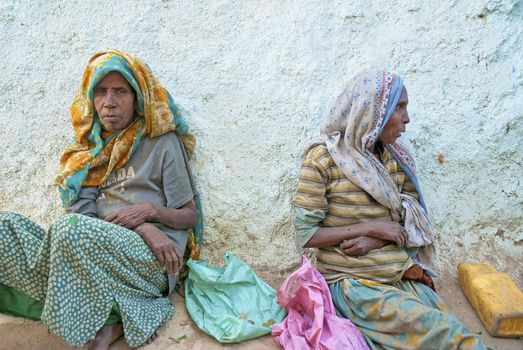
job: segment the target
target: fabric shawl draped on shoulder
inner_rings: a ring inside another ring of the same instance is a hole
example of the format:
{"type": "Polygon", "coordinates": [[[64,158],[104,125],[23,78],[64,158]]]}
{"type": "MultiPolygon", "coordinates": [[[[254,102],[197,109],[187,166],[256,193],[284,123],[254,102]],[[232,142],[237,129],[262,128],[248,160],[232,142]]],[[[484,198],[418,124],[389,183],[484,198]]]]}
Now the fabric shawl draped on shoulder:
{"type": "MultiPolygon", "coordinates": [[[[68,206],[75,202],[82,186],[100,186],[112,171],[125,165],[139,145],[144,134],[153,138],[174,131],[180,138],[189,156],[195,151],[195,137],[189,130],[188,124],[183,119],[169,92],[164,88],[147,65],[139,58],[119,50],[110,49],[98,52],[89,61],[84,71],[81,82],[70,108],[70,117],[75,137],[73,144],[65,149],[60,159],[60,171],[55,180],[58,187],[63,205],[68,206]],[[112,134],[104,131],[94,106],[93,93],[94,87],[111,71],[116,71],[122,74],[135,91],[135,119],[126,129],[112,134]]],[[[195,188],[193,188],[198,214],[198,223],[189,236],[188,246],[191,251],[191,257],[198,259],[203,236],[201,204],[195,188]]]]}
{"type": "Polygon", "coordinates": [[[417,255],[425,267],[433,268],[434,250],[433,246],[434,236],[428,218],[426,208],[416,174],[414,159],[401,144],[385,145],[414,184],[419,195],[419,202],[412,197],[399,192],[392,178],[383,164],[374,157],[372,151],[391,116],[399,100],[403,87],[402,78],[385,70],[373,70],[363,70],[350,81],[347,88],[342,92],[329,112],[321,129],[321,138],[307,145],[303,154],[303,159],[310,149],[319,144],[325,144],[333,160],[347,178],[354,184],[366,191],[379,203],[390,210],[392,218],[396,221],[403,221],[408,235],[407,247],[423,247],[417,255]]]}

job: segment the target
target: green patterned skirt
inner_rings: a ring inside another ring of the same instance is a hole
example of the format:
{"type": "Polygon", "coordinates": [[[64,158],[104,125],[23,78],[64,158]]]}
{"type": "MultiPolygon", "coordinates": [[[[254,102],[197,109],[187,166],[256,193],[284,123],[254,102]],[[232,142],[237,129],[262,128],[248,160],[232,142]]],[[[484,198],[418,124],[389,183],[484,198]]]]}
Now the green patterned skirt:
{"type": "Polygon", "coordinates": [[[329,286],[334,304],[339,314],[349,319],[357,326],[364,336],[371,350],[394,349],[438,349],[487,350],[479,335],[473,333],[462,324],[456,317],[449,313],[442,299],[431,289],[423,283],[416,281],[400,281],[389,284],[380,283],[365,279],[347,278],[329,286]]]}
{"type": "Polygon", "coordinates": [[[80,346],[92,339],[103,325],[111,322],[110,313],[114,323],[116,310],[120,314],[127,343],[132,347],[141,345],[164,323],[174,315],[174,307],[166,294],[168,287],[168,279],[164,268],[159,267],[156,259],[144,241],[133,231],[104,221],[77,214],[69,214],[58,219],[47,232],[29,219],[14,213],[0,212],[0,303],[0,312],[36,319],[40,318],[48,327],[50,331],[62,337],[70,344],[80,346]]]}

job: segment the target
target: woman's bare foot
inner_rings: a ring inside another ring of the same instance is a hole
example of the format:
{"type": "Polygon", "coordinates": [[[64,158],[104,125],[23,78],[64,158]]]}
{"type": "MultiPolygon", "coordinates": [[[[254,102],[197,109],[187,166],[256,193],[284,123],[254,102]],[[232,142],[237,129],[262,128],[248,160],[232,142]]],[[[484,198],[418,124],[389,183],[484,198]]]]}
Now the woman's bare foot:
{"type": "Polygon", "coordinates": [[[137,349],[142,347],[143,346],[151,344],[159,335],[158,330],[156,330],[144,343],[136,348],[131,348],[133,349],[137,349]]]}
{"type": "Polygon", "coordinates": [[[123,335],[123,328],[121,323],[110,325],[104,325],[97,333],[95,338],[89,345],[88,350],[107,350],[110,345],[111,344],[123,335]]]}
{"type": "Polygon", "coordinates": [[[145,343],[146,344],[150,344],[157,338],[159,334],[158,335],[158,331],[157,329],[145,343]]]}

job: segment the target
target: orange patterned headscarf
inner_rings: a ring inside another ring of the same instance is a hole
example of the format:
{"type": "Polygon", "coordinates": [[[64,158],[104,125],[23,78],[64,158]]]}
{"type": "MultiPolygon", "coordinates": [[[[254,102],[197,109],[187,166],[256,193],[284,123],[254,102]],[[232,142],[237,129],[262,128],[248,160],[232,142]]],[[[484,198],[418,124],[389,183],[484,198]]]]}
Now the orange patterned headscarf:
{"type": "Polygon", "coordinates": [[[164,88],[146,64],[138,58],[119,50],[111,49],[98,52],[89,61],[84,71],[80,85],[70,108],[70,115],[76,142],[65,149],[60,159],[60,171],[54,182],[59,187],[62,202],[66,207],[75,201],[82,186],[100,186],[113,170],[124,166],[138,146],[143,135],[154,137],[173,131],[179,135],[189,155],[194,151],[195,137],[188,130],[188,126],[182,118],[168,91],[164,88]],[[110,134],[102,130],[100,121],[94,107],[93,88],[111,71],[118,71],[123,75],[135,91],[137,103],[134,121],[124,130],[110,134]]]}

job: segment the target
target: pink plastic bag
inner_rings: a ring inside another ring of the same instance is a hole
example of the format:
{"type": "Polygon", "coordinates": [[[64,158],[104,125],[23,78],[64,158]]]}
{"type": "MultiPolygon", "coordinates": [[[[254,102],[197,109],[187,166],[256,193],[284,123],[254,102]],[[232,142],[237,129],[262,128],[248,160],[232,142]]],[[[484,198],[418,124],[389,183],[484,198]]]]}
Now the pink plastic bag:
{"type": "Polygon", "coordinates": [[[344,349],[365,350],[369,349],[361,333],[350,320],[336,316],[334,307],[328,286],[322,275],[314,268],[306,257],[302,255],[301,266],[287,278],[277,293],[277,301],[283,307],[288,309],[288,315],[283,321],[272,326],[272,335],[279,344],[286,350],[323,349],[327,350],[344,349]]]}

